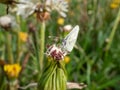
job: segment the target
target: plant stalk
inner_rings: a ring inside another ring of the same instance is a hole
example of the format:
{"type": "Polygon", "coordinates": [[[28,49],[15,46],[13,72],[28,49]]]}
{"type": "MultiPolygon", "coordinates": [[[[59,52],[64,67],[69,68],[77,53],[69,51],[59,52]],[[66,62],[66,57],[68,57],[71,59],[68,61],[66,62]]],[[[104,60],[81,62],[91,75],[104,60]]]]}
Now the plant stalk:
{"type": "MultiPolygon", "coordinates": [[[[16,48],[17,52],[17,56],[16,60],[18,60],[15,62],[19,63],[20,61],[20,51],[21,47],[20,49],[21,44],[20,40],[19,33],[21,29],[21,28],[20,26],[19,31],[16,32],[17,36],[17,50],[16,48]]],[[[16,18],[18,24],[21,24],[21,20],[19,15],[17,15],[16,18]]]]}
{"type": "Polygon", "coordinates": [[[11,36],[8,31],[7,33],[6,31],[6,45],[7,53],[7,57],[9,61],[9,63],[13,63],[13,56],[11,43],[11,36]]]}
{"type": "Polygon", "coordinates": [[[40,55],[39,53],[40,57],[40,68],[42,71],[43,65],[44,55],[44,51],[45,39],[45,22],[43,21],[41,25],[40,36],[40,55]]]}
{"type": "Polygon", "coordinates": [[[111,32],[109,37],[109,41],[106,47],[107,52],[109,50],[111,45],[116,31],[120,20],[120,8],[119,11],[114,23],[114,25],[111,32]]]}
{"type": "Polygon", "coordinates": [[[17,63],[21,62],[20,61],[20,41],[19,32],[17,32],[17,50],[16,48],[17,52],[17,63]]]}

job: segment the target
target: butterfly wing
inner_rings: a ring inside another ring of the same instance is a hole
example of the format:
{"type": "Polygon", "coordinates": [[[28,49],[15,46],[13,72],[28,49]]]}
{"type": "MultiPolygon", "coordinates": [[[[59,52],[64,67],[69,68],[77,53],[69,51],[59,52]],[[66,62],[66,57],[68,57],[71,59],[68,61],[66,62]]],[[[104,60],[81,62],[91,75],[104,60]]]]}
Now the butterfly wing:
{"type": "Polygon", "coordinates": [[[78,35],[79,30],[79,26],[77,24],[70,33],[63,39],[62,44],[62,49],[68,52],[71,52],[76,42],[78,35]]]}

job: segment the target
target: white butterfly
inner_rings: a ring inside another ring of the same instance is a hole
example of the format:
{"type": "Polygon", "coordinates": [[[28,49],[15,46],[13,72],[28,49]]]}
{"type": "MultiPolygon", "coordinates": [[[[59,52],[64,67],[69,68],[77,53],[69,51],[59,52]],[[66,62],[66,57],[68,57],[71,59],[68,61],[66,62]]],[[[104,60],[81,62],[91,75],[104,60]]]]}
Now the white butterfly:
{"type": "Polygon", "coordinates": [[[67,56],[65,55],[72,51],[73,48],[77,39],[79,30],[79,26],[77,24],[73,29],[63,40],[61,46],[56,46],[58,45],[54,44],[50,46],[49,47],[47,50],[46,54],[47,56],[51,56],[53,59],[58,60],[63,60],[64,58],[64,56],[67,56]]]}
{"type": "Polygon", "coordinates": [[[63,51],[67,52],[67,53],[72,51],[73,48],[76,42],[78,36],[79,30],[80,30],[78,25],[76,25],[70,33],[63,39],[61,47],[63,51]]]}

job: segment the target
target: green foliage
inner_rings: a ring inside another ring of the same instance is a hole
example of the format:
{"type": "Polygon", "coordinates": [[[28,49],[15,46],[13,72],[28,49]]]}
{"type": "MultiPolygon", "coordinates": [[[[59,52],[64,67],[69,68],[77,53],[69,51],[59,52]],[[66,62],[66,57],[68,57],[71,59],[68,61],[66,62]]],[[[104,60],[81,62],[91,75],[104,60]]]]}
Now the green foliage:
{"type": "MultiPolygon", "coordinates": [[[[110,35],[115,24],[114,23],[117,17],[118,12],[118,8],[114,9],[110,8],[111,1],[109,0],[70,0],[69,6],[70,4],[68,15],[67,13],[67,18],[65,18],[65,25],[69,24],[74,25],[72,26],[78,25],[80,26],[80,30],[78,38],[77,43],[74,49],[70,54],[71,61],[67,64],[66,65],[67,70],[68,81],[72,81],[80,83],[83,82],[87,84],[87,88],[84,89],[87,90],[119,90],[120,88],[120,41],[120,27],[119,22],[111,44],[109,49],[107,50],[106,51],[106,46],[107,46],[110,40],[109,39],[110,35]]],[[[64,72],[64,70],[58,67],[57,63],[51,63],[46,60],[47,61],[43,61],[49,63],[45,70],[49,72],[44,73],[39,81],[39,84],[41,84],[40,88],[47,87],[52,87],[56,85],[55,90],[65,90],[63,89],[57,89],[65,83],[61,83],[58,79],[59,77],[61,81],[66,78],[66,74],[62,73],[60,72],[64,72]],[[53,79],[51,83],[49,79],[53,79]],[[55,70],[53,70],[53,67],[56,67],[55,70]],[[62,76],[65,76],[65,78],[62,78],[62,76]],[[47,82],[43,81],[47,80],[47,82]],[[60,84],[59,86],[57,85],[60,84]]],[[[33,51],[32,50],[33,54],[28,61],[25,69],[22,73],[20,77],[20,85],[23,86],[29,84],[30,82],[34,82],[38,81],[38,76],[36,79],[36,77],[39,72],[37,71],[38,65],[37,58],[33,55],[37,52],[33,51]]],[[[58,29],[63,26],[58,25],[56,20],[60,17],[54,13],[51,16],[51,17],[49,22],[47,22],[45,35],[46,35],[45,40],[45,45],[50,44],[54,41],[52,39],[48,39],[48,36],[51,36],[62,37],[63,33],[58,29]]],[[[2,28],[0,28],[0,58],[4,59],[5,55],[4,48],[5,50],[5,48],[4,44],[6,39],[6,37],[4,37],[4,32],[2,28]]],[[[21,20],[20,27],[21,31],[28,32],[28,28],[27,24],[28,20],[21,20]]],[[[39,30],[39,23],[38,23],[33,19],[35,18],[30,18],[32,23],[36,25],[35,29],[39,30]]],[[[5,7],[2,8],[1,3],[0,6],[0,16],[4,14],[5,16],[5,7]]],[[[23,52],[22,56],[21,62],[25,61],[24,60],[25,55],[23,52]]],[[[0,84],[2,80],[3,81],[1,77],[2,70],[0,68],[0,84]]],[[[23,48],[29,49],[27,45],[22,45],[22,49],[23,48]]],[[[31,49],[35,48],[35,46],[33,47],[32,45],[31,49]]],[[[34,39],[33,37],[29,36],[30,38],[34,39]]],[[[34,90],[32,89],[27,89],[30,90],[34,90]]],[[[51,90],[49,89],[44,89],[47,90],[51,90]]]]}

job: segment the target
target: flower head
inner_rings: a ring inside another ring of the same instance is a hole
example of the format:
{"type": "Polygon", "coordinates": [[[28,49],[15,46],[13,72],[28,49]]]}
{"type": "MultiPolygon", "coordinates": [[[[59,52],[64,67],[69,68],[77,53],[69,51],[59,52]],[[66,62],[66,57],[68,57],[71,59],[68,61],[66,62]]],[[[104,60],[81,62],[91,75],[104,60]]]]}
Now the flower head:
{"type": "Polygon", "coordinates": [[[4,65],[4,70],[6,74],[9,78],[17,78],[18,77],[21,70],[21,66],[18,64],[8,64],[4,65]]]}
{"type": "Polygon", "coordinates": [[[110,5],[111,8],[113,9],[118,8],[120,4],[120,0],[113,0],[111,4],[110,5]]]}
{"type": "Polygon", "coordinates": [[[64,59],[64,60],[66,64],[70,62],[70,57],[69,56],[65,56],[64,59]]]}
{"type": "Polygon", "coordinates": [[[45,6],[39,3],[36,5],[35,13],[36,12],[37,19],[41,21],[45,21],[49,20],[50,16],[50,13],[49,12],[45,10],[45,6]]]}
{"type": "Polygon", "coordinates": [[[57,11],[62,17],[66,17],[66,14],[64,14],[68,11],[67,7],[68,9],[68,2],[65,0],[47,0],[43,3],[39,2],[35,3],[31,0],[21,0],[19,1],[24,3],[26,4],[21,4],[17,5],[18,11],[17,9],[17,14],[20,15],[25,18],[33,14],[34,13],[35,13],[38,15],[36,16],[40,18],[40,21],[42,17],[44,19],[45,17],[45,20],[50,18],[48,17],[50,16],[49,13],[53,10],[57,11]]]}
{"type": "Polygon", "coordinates": [[[26,18],[31,15],[35,13],[38,20],[43,21],[48,20],[50,16],[49,14],[50,13],[45,10],[45,5],[39,2],[36,2],[36,3],[31,0],[22,0],[20,1],[25,3],[26,4],[21,4],[17,5],[18,10],[17,11],[17,15],[20,15],[24,18],[26,18]]]}
{"type": "Polygon", "coordinates": [[[66,14],[64,13],[68,12],[68,8],[67,10],[68,6],[68,2],[65,0],[46,0],[46,3],[45,1],[46,8],[48,11],[55,10],[63,17],[66,17],[66,14]]]}
{"type": "Polygon", "coordinates": [[[49,45],[49,49],[48,47],[46,54],[48,54],[46,55],[51,57],[55,60],[63,60],[65,55],[63,51],[62,51],[60,47],[58,47],[54,44],[50,46],[49,45]]]}
{"type": "Polygon", "coordinates": [[[24,32],[19,32],[19,37],[22,42],[26,42],[28,38],[28,34],[24,32]]]}
{"type": "Polygon", "coordinates": [[[70,32],[72,29],[73,28],[72,25],[68,25],[70,24],[66,25],[63,27],[64,32],[65,31],[66,32],[70,32]]]}
{"type": "Polygon", "coordinates": [[[59,25],[63,25],[64,23],[64,18],[58,18],[57,22],[59,25]]]}
{"type": "Polygon", "coordinates": [[[34,3],[31,2],[31,0],[20,0],[20,2],[24,2],[26,4],[18,4],[17,7],[17,15],[19,15],[23,17],[24,18],[26,18],[27,17],[33,13],[34,13],[35,6],[34,3]]]}
{"type": "Polygon", "coordinates": [[[11,28],[15,26],[16,24],[15,20],[13,19],[15,18],[9,15],[5,15],[5,16],[0,17],[0,26],[5,29],[11,28]]]}

